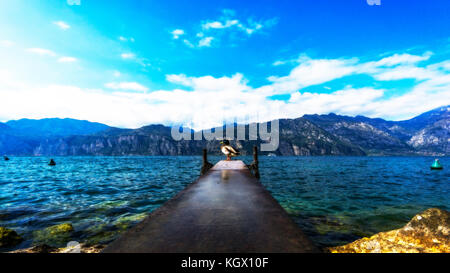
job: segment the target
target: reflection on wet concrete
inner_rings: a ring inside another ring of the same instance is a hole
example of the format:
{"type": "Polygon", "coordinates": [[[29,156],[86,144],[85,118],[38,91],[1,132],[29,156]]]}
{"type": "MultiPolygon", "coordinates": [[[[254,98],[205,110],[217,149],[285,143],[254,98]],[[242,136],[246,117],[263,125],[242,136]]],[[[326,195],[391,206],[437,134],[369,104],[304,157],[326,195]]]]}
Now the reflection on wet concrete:
{"type": "Polygon", "coordinates": [[[221,173],[221,181],[219,181],[219,183],[222,182],[227,182],[225,181],[229,180],[230,176],[230,171],[228,170],[222,170],[221,173]]]}

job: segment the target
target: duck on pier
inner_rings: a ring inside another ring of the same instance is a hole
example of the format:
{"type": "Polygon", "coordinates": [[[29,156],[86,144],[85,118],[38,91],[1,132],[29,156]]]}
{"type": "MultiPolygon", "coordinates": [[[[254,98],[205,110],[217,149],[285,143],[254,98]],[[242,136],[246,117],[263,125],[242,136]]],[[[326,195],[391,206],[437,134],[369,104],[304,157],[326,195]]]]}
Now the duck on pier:
{"type": "Polygon", "coordinates": [[[227,157],[227,161],[231,161],[231,158],[236,156],[240,155],[240,152],[236,149],[231,146],[229,141],[228,140],[224,140],[220,142],[221,146],[221,150],[227,157]]]}
{"type": "Polygon", "coordinates": [[[56,166],[56,162],[52,159],[51,159],[48,165],[51,166],[56,166]]]}

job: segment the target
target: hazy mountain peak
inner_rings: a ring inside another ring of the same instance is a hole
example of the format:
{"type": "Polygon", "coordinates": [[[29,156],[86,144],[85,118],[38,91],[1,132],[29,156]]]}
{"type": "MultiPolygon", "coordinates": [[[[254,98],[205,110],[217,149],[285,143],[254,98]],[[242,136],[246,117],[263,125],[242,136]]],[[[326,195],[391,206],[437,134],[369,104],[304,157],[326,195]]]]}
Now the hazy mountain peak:
{"type": "Polygon", "coordinates": [[[45,119],[24,119],[8,121],[6,125],[13,129],[16,135],[29,136],[58,136],[81,135],[93,134],[106,129],[110,127],[100,123],[85,121],[87,120],[79,120],[67,118],[63,119],[57,118],[47,118],[45,119]]]}

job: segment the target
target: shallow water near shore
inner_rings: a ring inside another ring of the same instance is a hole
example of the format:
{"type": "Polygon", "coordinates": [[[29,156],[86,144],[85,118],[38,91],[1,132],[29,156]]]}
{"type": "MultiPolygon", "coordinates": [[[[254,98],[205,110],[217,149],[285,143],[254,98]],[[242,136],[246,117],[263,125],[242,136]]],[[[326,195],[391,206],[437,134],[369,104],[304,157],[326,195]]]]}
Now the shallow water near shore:
{"type": "MultiPolygon", "coordinates": [[[[0,163],[0,225],[16,230],[25,240],[13,249],[29,247],[36,241],[36,232],[50,226],[62,223],[72,223],[75,230],[71,239],[82,242],[107,243],[114,239],[195,180],[199,175],[202,157],[194,156],[172,157],[55,157],[58,166],[48,167],[49,157],[16,157],[0,163]]],[[[261,182],[283,206],[292,218],[317,245],[321,247],[345,244],[364,236],[401,227],[409,221],[412,216],[428,208],[433,207],[450,210],[449,158],[440,158],[445,170],[433,171],[429,169],[434,158],[428,157],[260,157],[261,182]]],[[[241,157],[247,164],[252,161],[252,157],[241,157]]],[[[223,157],[210,157],[213,164],[223,157]]]]}

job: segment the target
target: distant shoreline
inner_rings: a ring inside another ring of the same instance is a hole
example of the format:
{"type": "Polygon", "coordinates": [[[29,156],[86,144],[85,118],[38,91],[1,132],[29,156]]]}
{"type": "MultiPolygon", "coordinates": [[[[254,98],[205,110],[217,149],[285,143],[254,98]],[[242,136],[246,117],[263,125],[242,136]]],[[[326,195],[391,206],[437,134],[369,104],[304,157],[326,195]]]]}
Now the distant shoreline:
{"type": "Polygon", "coordinates": [[[191,131],[181,138],[174,138],[172,127],[161,125],[150,125],[135,129],[125,129],[113,128],[106,125],[71,119],[18,120],[0,124],[0,155],[52,156],[61,155],[88,156],[148,156],[157,155],[176,156],[183,155],[190,156],[201,155],[203,148],[207,149],[209,154],[219,154],[219,139],[225,137],[244,154],[252,154],[253,145],[259,147],[261,155],[272,153],[283,156],[450,156],[450,147],[448,143],[448,129],[446,125],[450,120],[450,107],[440,107],[411,119],[402,121],[392,121],[361,116],[352,117],[333,114],[321,115],[307,115],[293,119],[280,119],[274,132],[270,131],[270,142],[253,128],[268,126],[261,123],[242,125],[240,138],[235,131],[229,135],[223,127],[214,128],[197,132],[191,131]],[[213,131],[219,134],[207,141],[205,135],[213,131]],[[278,144],[264,151],[261,147],[271,142],[278,144]],[[250,139],[251,127],[255,134],[250,139]],[[194,134],[201,136],[192,140],[194,134]]]}

